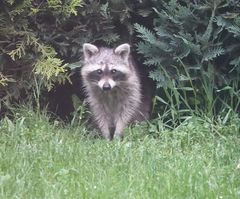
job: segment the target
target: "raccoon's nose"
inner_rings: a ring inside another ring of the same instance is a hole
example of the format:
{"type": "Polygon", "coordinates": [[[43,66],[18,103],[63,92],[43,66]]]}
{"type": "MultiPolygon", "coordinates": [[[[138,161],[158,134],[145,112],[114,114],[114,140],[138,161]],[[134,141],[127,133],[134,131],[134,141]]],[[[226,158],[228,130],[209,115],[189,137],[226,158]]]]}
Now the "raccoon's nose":
{"type": "Polygon", "coordinates": [[[106,91],[111,90],[111,87],[109,83],[104,83],[103,86],[103,90],[106,91]]]}

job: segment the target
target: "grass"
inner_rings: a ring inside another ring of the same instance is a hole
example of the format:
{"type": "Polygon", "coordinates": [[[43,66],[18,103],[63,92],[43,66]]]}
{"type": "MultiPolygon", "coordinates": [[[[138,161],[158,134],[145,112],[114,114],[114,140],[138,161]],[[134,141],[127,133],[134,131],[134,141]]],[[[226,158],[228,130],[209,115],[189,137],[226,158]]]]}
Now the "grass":
{"type": "Polygon", "coordinates": [[[13,121],[6,118],[0,121],[0,198],[97,198],[101,199],[114,198],[197,198],[240,198],[240,119],[234,115],[229,122],[220,120],[213,122],[208,118],[193,118],[184,123],[174,130],[169,130],[163,127],[160,123],[148,126],[140,123],[126,130],[126,138],[121,142],[116,140],[111,142],[98,138],[93,138],[83,126],[65,126],[57,121],[50,122],[44,114],[35,113],[28,109],[24,109],[14,115],[16,115],[13,121]]]}

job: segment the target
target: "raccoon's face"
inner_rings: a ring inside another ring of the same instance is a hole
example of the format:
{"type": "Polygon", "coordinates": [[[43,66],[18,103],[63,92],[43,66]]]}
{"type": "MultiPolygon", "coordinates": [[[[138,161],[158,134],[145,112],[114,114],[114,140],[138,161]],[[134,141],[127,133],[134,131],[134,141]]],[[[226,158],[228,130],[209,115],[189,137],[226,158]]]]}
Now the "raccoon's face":
{"type": "Polygon", "coordinates": [[[129,44],[123,44],[119,46],[115,49],[103,48],[98,48],[91,44],[84,44],[83,47],[84,57],[85,63],[82,69],[82,75],[86,80],[89,83],[93,86],[97,86],[104,91],[111,91],[114,87],[119,86],[127,80],[128,76],[131,72],[131,67],[130,69],[129,64],[128,57],[129,59],[130,48],[129,44]]]}

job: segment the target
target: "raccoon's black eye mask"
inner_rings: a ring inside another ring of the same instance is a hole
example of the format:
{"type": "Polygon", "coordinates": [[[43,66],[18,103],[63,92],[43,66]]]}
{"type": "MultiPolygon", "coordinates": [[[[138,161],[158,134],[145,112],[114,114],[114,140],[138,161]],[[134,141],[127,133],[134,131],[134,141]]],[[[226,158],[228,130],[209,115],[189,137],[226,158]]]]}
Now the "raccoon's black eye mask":
{"type": "Polygon", "coordinates": [[[112,71],[112,76],[113,80],[118,81],[126,81],[127,79],[127,75],[120,71],[118,71],[114,69],[112,69],[116,71],[112,71]]]}
{"type": "Polygon", "coordinates": [[[87,78],[92,81],[100,81],[101,77],[102,79],[103,71],[99,69],[100,70],[97,70],[93,71],[88,74],[87,78]]]}
{"type": "Polygon", "coordinates": [[[109,70],[110,69],[105,69],[104,71],[100,69],[93,71],[88,74],[88,79],[92,81],[100,81],[103,76],[108,76],[108,77],[113,79],[115,81],[126,81],[127,77],[127,75],[122,72],[115,69],[109,70]]]}

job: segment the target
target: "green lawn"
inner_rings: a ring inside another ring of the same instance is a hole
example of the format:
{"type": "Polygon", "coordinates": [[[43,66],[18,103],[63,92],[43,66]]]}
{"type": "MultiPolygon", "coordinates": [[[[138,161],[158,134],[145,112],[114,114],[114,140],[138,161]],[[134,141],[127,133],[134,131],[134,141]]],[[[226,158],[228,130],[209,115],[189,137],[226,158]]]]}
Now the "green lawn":
{"type": "Polygon", "coordinates": [[[147,125],[139,125],[127,130],[125,139],[121,142],[117,140],[111,142],[87,135],[84,127],[74,127],[61,125],[57,121],[50,123],[46,116],[36,114],[31,111],[17,114],[13,123],[8,119],[2,120],[0,124],[0,198],[98,198],[102,199],[113,198],[121,198],[125,199],[134,198],[150,199],[155,198],[204,198],[240,198],[240,136],[239,131],[240,125],[239,118],[232,119],[228,124],[215,124],[198,118],[194,118],[172,131],[163,128],[157,132],[159,128],[156,128],[156,133],[149,134],[147,125]]]}

